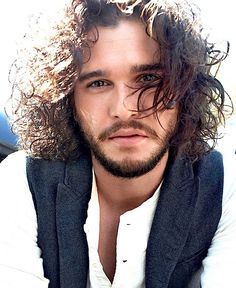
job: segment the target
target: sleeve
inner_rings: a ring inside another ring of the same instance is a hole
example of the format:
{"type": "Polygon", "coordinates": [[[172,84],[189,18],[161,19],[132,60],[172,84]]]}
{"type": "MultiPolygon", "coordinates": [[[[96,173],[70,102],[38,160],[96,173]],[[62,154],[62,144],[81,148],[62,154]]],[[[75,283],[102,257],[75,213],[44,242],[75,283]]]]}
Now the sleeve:
{"type": "Polygon", "coordinates": [[[203,262],[203,271],[201,277],[201,284],[203,288],[229,288],[236,287],[236,276],[235,272],[236,264],[236,176],[235,172],[236,164],[236,155],[234,154],[228,153],[228,155],[223,157],[224,161],[224,189],[223,194],[222,215],[216,232],[207,255],[203,262]]]}
{"type": "Polygon", "coordinates": [[[0,246],[0,287],[9,288],[16,288],[20,287],[29,288],[47,288],[49,281],[44,276],[41,254],[40,248],[37,245],[37,220],[31,193],[29,189],[26,174],[26,158],[23,152],[16,152],[7,157],[0,165],[0,246]]]}

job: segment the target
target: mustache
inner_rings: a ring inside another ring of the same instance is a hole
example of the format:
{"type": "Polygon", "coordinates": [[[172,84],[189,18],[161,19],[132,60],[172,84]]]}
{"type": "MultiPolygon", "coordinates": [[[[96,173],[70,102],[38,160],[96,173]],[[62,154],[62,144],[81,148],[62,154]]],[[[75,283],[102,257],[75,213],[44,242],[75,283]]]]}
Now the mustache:
{"type": "Polygon", "coordinates": [[[142,130],[149,136],[150,136],[153,138],[158,138],[159,140],[159,137],[155,131],[147,125],[134,120],[132,120],[128,122],[122,122],[124,121],[114,123],[111,127],[109,127],[106,129],[99,135],[98,140],[103,141],[104,141],[110,137],[111,137],[113,133],[115,133],[121,129],[126,129],[130,128],[142,130]]]}

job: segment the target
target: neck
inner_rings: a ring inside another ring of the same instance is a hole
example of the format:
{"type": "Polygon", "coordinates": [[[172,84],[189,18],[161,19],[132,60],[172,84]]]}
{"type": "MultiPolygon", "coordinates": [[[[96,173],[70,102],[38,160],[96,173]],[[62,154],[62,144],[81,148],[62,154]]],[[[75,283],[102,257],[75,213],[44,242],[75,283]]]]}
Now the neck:
{"type": "Polygon", "coordinates": [[[93,156],[92,158],[96,181],[99,199],[99,201],[105,203],[113,209],[122,213],[133,209],[139,206],[153,195],[156,190],[161,182],[163,178],[164,173],[168,158],[168,152],[167,152],[153,170],[140,177],[128,179],[114,176],[104,169],[97,160],[93,156]]]}

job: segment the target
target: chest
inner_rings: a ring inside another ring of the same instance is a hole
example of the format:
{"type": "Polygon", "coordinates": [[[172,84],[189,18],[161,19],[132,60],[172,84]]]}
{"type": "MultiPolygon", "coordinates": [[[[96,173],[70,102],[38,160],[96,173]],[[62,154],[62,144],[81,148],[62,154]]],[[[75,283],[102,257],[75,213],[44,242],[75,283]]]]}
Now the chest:
{"type": "MultiPolygon", "coordinates": [[[[182,288],[194,272],[198,269],[217,228],[221,213],[221,203],[223,188],[223,170],[220,157],[211,153],[210,156],[198,165],[197,175],[191,180],[191,173],[187,173],[187,166],[176,162],[166,175],[166,180],[163,187],[149,237],[146,253],[145,268],[146,287],[165,288],[174,286],[177,278],[182,288]],[[203,253],[197,254],[203,247],[203,253]],[[197,258],[191,258],[196,254],[197,258]],[[212,217],[209,217],[209,210],[212,217]]],[[[87,217],[87,207],[90,196],[91,186],[86,184],[92,182],[88,178],[90,168],[86,169],[86,164],[67,167],[67,173],[64,173],[64,166],[60,163],[55,162],[49,163],[34,159],[29,161],[27,166],[28,180],[37,212],[38,220],[38,244],[42,251],[45,276],[50,280],[50,288],[70,288],[74,287],[85,288],[89,264],[91,260],[88,254],[88,243],[83,227],[87,217]],[[52,170],[57,177],[51,178],[44,178],[45,174],[50,175],[52,170]],[[75,183],[71,183],[71,179],[76,179],[75,183]],[[68,177],[75,174],[77,177],[68,177]],[[69,179],[64,179],[65,175],[69,179]]],[[[139,238],[134,235],[131,246],[135,251],[139,238]]],[[[134,269],[130,275],[140,275],[134,269]]],[[[131,247],[125,242],[124,247],[131,247]]],[[[119,228],[117,234],[119,240],[119,228]]],[[[130,237],[126,237],[126,242],[130,237]]]]}
{"type": "Polygon", "coordinates": [[[89,272],[91,284],[90,287],[116,287],[144,287],[145,277],[145,258],[148,235],[143,229],[142,225],[138,225],[140,222],[140,218],[137,222],[129,218],[130,215],[125,214],[120,217],[119,221],[112,221],[106,217],[104,221],[100,221],[99,238],[99,242],[98,249],[96,249],[96,243],[92,242],[97,236],[87,235],[89,248],[90,274],[89,272]]]}
{"type": "Polygon", "coordinates": [[[114,277],[116,268],[116,254],[117,242],[117,238],[119,223],[119,215],[115,215],[114,213],[109,214],[108,211],[100,210],[99,236],[98,248],[98,252],[101,264],[102,264],[103,268],[104,271],[111,283],[112,282],[113,282],[114,277]]]}

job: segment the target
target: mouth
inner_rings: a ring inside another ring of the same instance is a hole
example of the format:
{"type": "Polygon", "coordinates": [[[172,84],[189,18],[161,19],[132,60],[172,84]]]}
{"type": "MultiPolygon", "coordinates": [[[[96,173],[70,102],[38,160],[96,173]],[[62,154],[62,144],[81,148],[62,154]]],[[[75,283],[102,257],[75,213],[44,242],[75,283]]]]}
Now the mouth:
{"type": "Polygon", "coordinates": [[[112,135],[108,138],[110,139],[118,137],[132,137],[134,136],[147,137],[146,133],[144,131],[136,129],[121,129],[117,131],[118,132],[112,133],[112,135]]]}
{"type": "Polygon", "coordinates": [[[112,134],[108,139],[118,144],[123,145],[128,145],[126,146],[137,144],[148,138],[148,137],[144,131],[133,129],[122,129],[112,134]]]}

